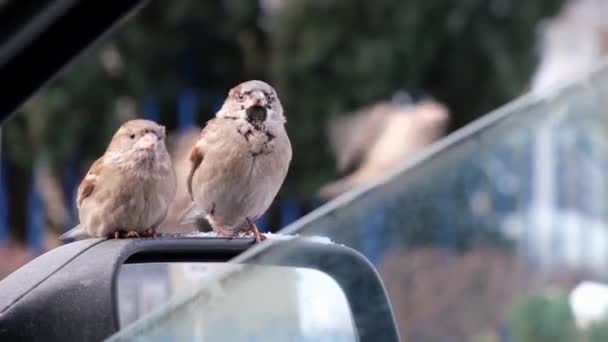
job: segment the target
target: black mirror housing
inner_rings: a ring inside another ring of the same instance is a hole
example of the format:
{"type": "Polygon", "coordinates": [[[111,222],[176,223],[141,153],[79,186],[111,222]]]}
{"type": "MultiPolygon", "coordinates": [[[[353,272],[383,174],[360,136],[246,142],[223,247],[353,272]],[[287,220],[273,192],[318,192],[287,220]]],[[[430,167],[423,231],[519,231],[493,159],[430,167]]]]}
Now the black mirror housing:
{"type": "MultiPolygon", "coordinates": [[[[38,257],[0,282],[0,341],[101,341],[121,329],[119,322],[116,283],[121,266],[126,263],[165,262],[226,262],[252,246],[253,239],[233,239],[174,237],[108,240],[102,239],[89,239],[62,246],[38,257]]],[[[343,289],[351,306],[356,327],[362,342],[378,336],[386,336],[380,340],[397,341],[398,337],[391,309],[383,286],[374,268],[360,253],[343,246],[295,239],[271,242],[278,244],[290,244],[284,250],[289,252],[274,265],[315,268],[334,278],[343,289]],[[372,316],[368,315],[369,311],[369,297],[381,304],[374,308],[372,316]],[[346,269],[357,267],[357,279],[353,279],[346,269]]]]}

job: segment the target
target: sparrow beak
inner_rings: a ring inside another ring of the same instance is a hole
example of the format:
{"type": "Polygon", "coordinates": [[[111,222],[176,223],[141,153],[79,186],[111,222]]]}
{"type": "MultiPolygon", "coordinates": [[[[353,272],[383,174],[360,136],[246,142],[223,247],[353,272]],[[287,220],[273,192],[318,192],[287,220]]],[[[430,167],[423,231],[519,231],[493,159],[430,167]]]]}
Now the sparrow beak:
{"type": "Polygon", "coordinates": [[[266,97],[262,91],[255,91],[250,94],[250,95],[246,103],[245,102],[245,107],[248,108],[254,107],[256,106],[265,107],[267,103],[266,98],[266,97]]]}
{"type": "Polygon", "coordinates": [[[158,140],[157,136],[153,133],[147,133],[137,141],[135,145],[136,149],[147,150],[153,150],[156,145],[158,141],[158,140]]]}

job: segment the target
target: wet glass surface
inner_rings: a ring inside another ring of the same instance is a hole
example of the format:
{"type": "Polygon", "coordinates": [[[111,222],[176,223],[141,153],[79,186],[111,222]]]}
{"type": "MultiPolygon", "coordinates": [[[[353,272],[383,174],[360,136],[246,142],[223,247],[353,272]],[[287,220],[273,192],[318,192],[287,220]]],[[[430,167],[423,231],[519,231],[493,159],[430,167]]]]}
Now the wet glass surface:
{"type": "MultiPolygon", "coordinates": [[[[402,339],[416,341],[500,341],[591,340],[605,329],[600,309],[592,329],[584,329],[580,322],[581,313],[573,309],[571,292],[584,281],[608,282],[608,274],[605,261],[608,254],[608,195],[605,176],[608,164],[608,69],[603,69],[571,86],[537,97],[528,96],[495,112],[432,146],[415,162],[365,188],[344,195],[286,228],[287,232],[309,235],[321,235],[360,251],[373,262],[385,283],[402,339]]],[[[158,329],[170,329],[175,322],[194,325],[192,312],[206,308],[201,301],[189,301],[165,309],[135,325],[140,328],[122,332],[117,337],[151,337],[140,329],[152,324],[158,329]]],[[[238,257],[238,261],[273,263],[283,255],[280,246],[259,246],[238,257]]],[[[241,270],[232,274],[237,285],[228,288],[233,298],[246,297],[245,284],[258,282],[263,275],[241,270]]]]}

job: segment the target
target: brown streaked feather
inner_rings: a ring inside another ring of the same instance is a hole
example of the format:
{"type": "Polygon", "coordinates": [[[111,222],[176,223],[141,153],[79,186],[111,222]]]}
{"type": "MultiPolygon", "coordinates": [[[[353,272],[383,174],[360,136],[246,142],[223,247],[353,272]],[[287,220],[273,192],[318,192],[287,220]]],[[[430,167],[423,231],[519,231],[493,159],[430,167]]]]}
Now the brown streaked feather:
{"type": "Polygon", "coordinates": [[[203,159],[203,154],[197,144],[193,147],[190,155],[191,167],[190,172],[187,179],[187,188],[191,199],[193,200],[192,187],[192,179],[194,174],[196,170],[199,166],[203,159]]]}
{"type": "Polygon", "coordinates": [[[192,185],[192,180],[195,172],[203,160],[204,158],[203,140],[205,139],[205,135],[209,132],[211,126],[215,123],[215,118],[207,121],[205,126],[202,130],[200,134],[199,139],[192,149],[191,153],[189,158],[191,162],[191,167],[190,172],[187,179],[187,188],[191,199],[193,200],[192,185]]]}
{"type": "Polygon", "coordinates": [[[91,195],[95,188],[100,173],[101,173],[103,161],[103,156],[94,162],[79,186],[77,196],[77,206],[79,209],[84,200],[91,195]]]}

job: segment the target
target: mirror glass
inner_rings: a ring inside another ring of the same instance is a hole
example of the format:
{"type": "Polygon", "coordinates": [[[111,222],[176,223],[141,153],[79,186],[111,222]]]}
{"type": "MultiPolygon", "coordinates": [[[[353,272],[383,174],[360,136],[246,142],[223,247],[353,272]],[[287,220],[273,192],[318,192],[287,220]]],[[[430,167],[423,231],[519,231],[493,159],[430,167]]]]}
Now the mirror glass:
{"type": "Polygon", "coordinates": [[[201,298],[199,293],[194,297],[195,290],[205,283],[211,284],[214,276],[221,273],[239,271],[244,265],[221,263],[185,262],[123,264],[117,280],[117,304],[121,326],[124,327],[163,304],[171,303],[171,299],[182,300],[194,295],[193,301],[209,299],[206,305],[190,313],[191,320],[173,323],[170,329],[165,329],[157,336],[160,340],[201,341],[316,341],[321,340],[344,341],[357,341],[356,335],[348,302],[342,290],[336,281],[320,271],[304,268],[272,266],[246,266],[247,270],[255,274],[257,281],[227,284],[215,283],[211,292],[201,298]]]}

